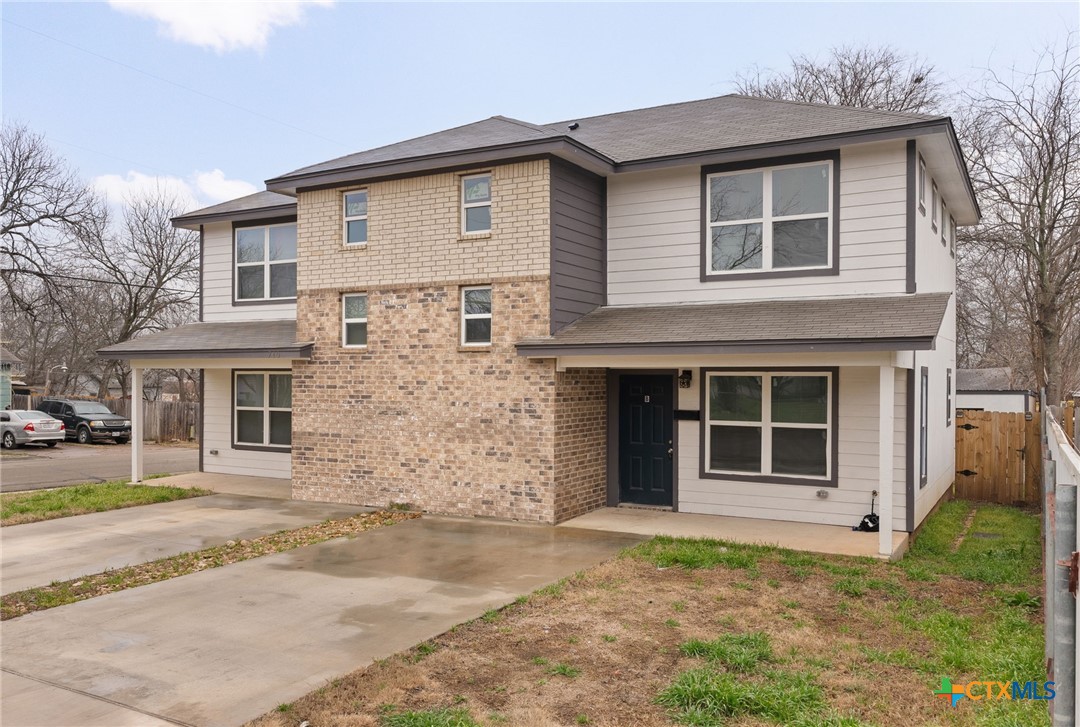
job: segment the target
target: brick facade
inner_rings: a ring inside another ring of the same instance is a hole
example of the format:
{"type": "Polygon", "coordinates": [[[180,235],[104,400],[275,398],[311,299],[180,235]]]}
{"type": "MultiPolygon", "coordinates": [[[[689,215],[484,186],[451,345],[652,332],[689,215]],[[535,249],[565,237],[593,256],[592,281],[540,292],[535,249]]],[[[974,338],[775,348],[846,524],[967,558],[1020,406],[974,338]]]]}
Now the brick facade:
{"type": "Polygon", "coordinates": [[[299,203],[297,338],[315,343],[311,361],[294,363],[292,472],[294,498],[383,506],[395,502],[438,513],[556,522],[603,505],[605,482],[605,395],[603,371],[556,373],[553,360],[533,361],[518,355],[513,345],[522,338],[548,335],[550,323],[550,191],[548,162],[540,160],[492,168],[492,233],[480,236],[460,236],[460,174],[442,174],[369,184],[369,240],[364,249],[346,249],[341,242],[341,189],[301,193],[299,203]],[[492,284],[492,345],[479,350],[460,347],[460,287],[478,284],[492,284]],[[341,294],[357,292],[368,294],[368,347],[361,350],[341,346],[341,294]]]}

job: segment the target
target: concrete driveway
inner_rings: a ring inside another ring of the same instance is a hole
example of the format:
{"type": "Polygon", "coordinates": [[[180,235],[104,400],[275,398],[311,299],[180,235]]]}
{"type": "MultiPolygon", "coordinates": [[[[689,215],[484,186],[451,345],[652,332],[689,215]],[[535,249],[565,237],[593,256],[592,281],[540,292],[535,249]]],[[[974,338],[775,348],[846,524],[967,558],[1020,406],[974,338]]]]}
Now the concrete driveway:
{"type": "Polygon", "coordinates": [[[4,725],[107,725],[142,724],[237,725],[296,698],[338,676],[409,647],[539,587],[607,559],[642,536],[475,520],[427,517],[359,535],[244,562],[21,617],[0,624],[0,659],[3,671],[1,717],[4,725]]]}
{"type": "MultiPolygon", "coordinates": [[[[131,445],[118,445],[112,442],[88,445],[66,442],[54,448],[33,445],[2,453],[0,457],[0,492],[11,492],[128,478],[131,472],[131,445]]],[[[144,448],[144,473],[150,474],[191,472],[198,469],[198,448],[176,445],[160,445],[145,443],[144,448]]]]}

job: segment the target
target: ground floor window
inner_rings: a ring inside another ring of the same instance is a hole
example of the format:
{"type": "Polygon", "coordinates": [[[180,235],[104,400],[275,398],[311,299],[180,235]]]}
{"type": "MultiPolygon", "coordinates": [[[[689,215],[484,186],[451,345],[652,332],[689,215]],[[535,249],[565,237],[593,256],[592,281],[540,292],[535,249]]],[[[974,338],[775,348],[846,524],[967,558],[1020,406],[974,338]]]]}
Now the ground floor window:
{"type": "Polygon", "coordinates": [[[738,478],[745,475],[774,478],[781,481],[793,478],[816,482],[833,479],[835,470],[833,459],[835,408],[835,375],[833,371],[725,371],[706,371],[704,411],[703,473],[738,478]]]}
{"type": "Polygon", "coordinates": [[[291,445],[291,396],[292,376],[290,372],[274,371],[234,371],[234,427],[234,445],[288,449],[291,445]]]}

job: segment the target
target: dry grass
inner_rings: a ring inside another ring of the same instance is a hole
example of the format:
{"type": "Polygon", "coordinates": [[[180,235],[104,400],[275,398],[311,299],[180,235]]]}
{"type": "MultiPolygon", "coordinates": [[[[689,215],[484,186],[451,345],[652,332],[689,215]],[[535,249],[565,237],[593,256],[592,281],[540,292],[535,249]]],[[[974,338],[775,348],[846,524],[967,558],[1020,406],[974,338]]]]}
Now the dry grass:
{"type": "Polygon", "coordinates": [[[147,563],[126,567],[4,595],[0,600],[0,621],[55,607],[204,570],[342,537],[350,537],[362,532],[418,517],[419,513],[377,511],[272,534],[249,540],[230,541],[224,545],[180,554],[147,563]]]}
{"type": "MultiPolygon", "coordinates": [[[[314,727],[372,727],[458,725],[549,727],[553,725],[656,726],[673,724],[786,725],[1045,725],[1045,703],[1009,704],[1002,713],[965,704],[955,710],[931,695],[943,675],[963,679],[1013,678],[1001,670],[1002,663],[1021,673],[1041,656],[1041,626],[1026,634],[1018,619],[1038,622],[1039,610],[1005,605],[1000,586],[947,574],[933,575],[867,560],[814,556],[770,549],[657,539],[635,550],[391,658],[359,670],[252,722],[250,727],[295,727],[305,721],[314,727]],[[729,691],[730,701],[694,715],[657,703],[661,693],[677,704],[679,681],[694,673],[708,675],[729,691]]],[[[1011,564],[1030,571],[1030,562],[1011,564]]]]}

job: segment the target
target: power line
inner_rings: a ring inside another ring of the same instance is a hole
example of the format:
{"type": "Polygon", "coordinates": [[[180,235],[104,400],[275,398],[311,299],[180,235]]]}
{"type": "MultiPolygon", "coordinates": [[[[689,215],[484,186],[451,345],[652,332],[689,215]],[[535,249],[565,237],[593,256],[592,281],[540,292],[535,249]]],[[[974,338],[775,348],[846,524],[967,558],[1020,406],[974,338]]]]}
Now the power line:
{"type": "MultiPolygon", "coordinates": [[[[188,294],[197,293],[199,290],[186,290],[136,283],[125,283],[118,281],[113,281],[56,273],[47,273],[44,277],[108,285],[113,285],[145,289],[160,290],[166,292],[182,294],[188,294]]],[[[5,268],[0,272],[7,273],[17,273],[24,272],[13,268],[5,268]]]]}
{"type": "Polygon", "coordinates": [[[3,17],[3,22],[34,34],[116,65],[158,81],[245,112],[262,119],[335,144],[341,147],[347,147],[345,143],[302,128],[266,115],[260,112],[154,74],[118,60],[60,39],[3,17]]]}

